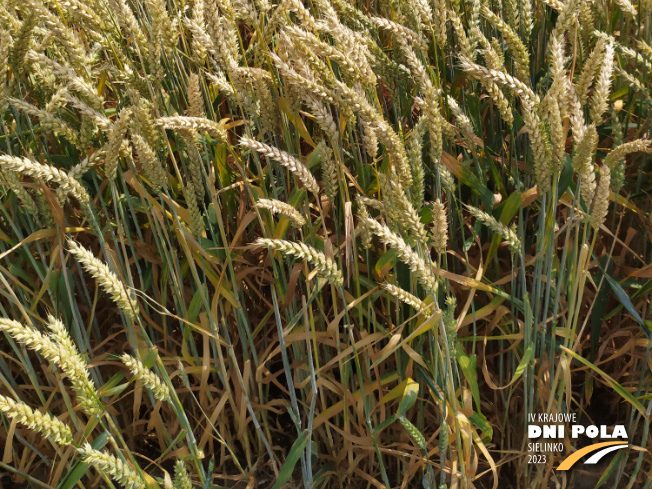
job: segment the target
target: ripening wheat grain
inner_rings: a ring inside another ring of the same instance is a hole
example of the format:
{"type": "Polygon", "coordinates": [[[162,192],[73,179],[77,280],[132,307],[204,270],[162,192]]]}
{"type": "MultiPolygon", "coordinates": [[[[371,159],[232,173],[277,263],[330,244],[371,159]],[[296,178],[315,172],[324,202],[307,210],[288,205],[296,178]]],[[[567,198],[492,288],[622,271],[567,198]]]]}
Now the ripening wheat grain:
{"type": "Polygon", "coordinates": [[[89,251],[74,241],[69,239],[68,242],[68,247],[71,252],[83,266],[86,271],[90,273],[92,277],[96,278],[101,287],[110,295],[113,301],[117,304],[127,317],[135,320],[139,313],[139,309],[136,300],[128,292],[125,286],[113,271],[111,271],[107,265],[97,258],[89,251]]]}
{"type": "Polygon", "coordinates": [[[273,159],[288,169],[295,174],[297,178],[301,181],[308,190],[316,194],[320,191],[317,181],[307,168],[297,159],[285,152],[273,147],[244,136],[240,141],[240,145],[247,147],[262,155],[273,159]]]}
{"type": "Polygon", "coordinates": [[[86,190],[78,181],[71,177],[64,171],[52,166],[39,163],[29,158],[12,157],[4,155],[0,157],[0,168],[7,171],[13,171],[27,175],[36,178],[40,178],[46,181],[51,181],[57,183],[64,192],[73,196],[82,203],[86,203],[90,198],[86,190]]]}
{"type": "Polygon", "coordinates": [[[170,401],[171,398],[169,389],[156,374],[149,369],[141,362],[137,359],[127,354],[123,354],[121,358],[122,361],[132,373],[136,379],[143,383],[143,385],[153,393],[155,398],[161,401],[170,401]]]}
{"type": "Polygon", "coordinates": [[[514,230],[497,221],[494,217],[487,213],[471,206],[466,206],[469,212],[479,221],[501,236],[506,242],[511,252],[516,253],[520,252],[521,246],[521,242],[516,234],[514,230]]]}
{"type": "Polygon", "coordinates": [[[4,396],[0,395],[0,411],[10,418],[16,420],[27,427],[40,433],[44,436],[61,445],[70,445],[73,441],[73,435],[71,429],[65,424],[51,415],[32,410],[29,406],[19,401],[16,401],[4,396]]]}
{"type": "Polygon", "coordinates": [[[399,235],[393,232],[385,226],[372,219],[367,218],[364,223],[370,230],[380,238],[382,242],[396,250],[398,256],[403,262],[407,264],[423,287],[430,293],[436,292],[438,288],[437,279],[432,270],[432,266],[411,249],[399,235]]]}
{"type": "Polygon", "coordinates": [[[49,317],[49,326],[53,333],[51,337],[42,334],[30,326],[26,326],[16,321],[7,319],[0,319],[0,330],[10,335],[14,340],[19,342],[42,355],[46,359],[59,367],[72,384],[73,389],[76,393],[82,408],[86,413],[92,416],[99,415],[102,409],[98,402],[98,394],[95,386],[88,373],[86,363],[81,357],[78,351],[69,339],[63,325],[55,318],[49,317]]]}
{"type": "Polygon", "coordinates": [[[291,205],[275,199],[260,199],[256,202],[256,206],[261,209],[266,209],[275,214],[280,214],[288,217],[293,226],[298,227],[303,226],[306,222],[305,218],[291,205]]]}
{"type": "Polygon", "coordinates": [[[283,254],[294,256],[307,260],[315,266],[317,271],[317,275],[336,285],[342,285],[343,281],[342,275],[336,264],[331,258],[327,258],[323,253],[303,243],[299,243],[276,239],[267,239],[261,238],[252,244],[255,246],[261,246],[280,251],[283,254]]]}
{"type": "Polygon", "coordinates": [[[122,460],[105,452],[93,449],[89,443],[85,443],[83,447],[77,450],[82,458],[83,462],[94,466],[128,489],[144,489],[146,485],[143,479],[138,472],[129,466],[122,460]]]}

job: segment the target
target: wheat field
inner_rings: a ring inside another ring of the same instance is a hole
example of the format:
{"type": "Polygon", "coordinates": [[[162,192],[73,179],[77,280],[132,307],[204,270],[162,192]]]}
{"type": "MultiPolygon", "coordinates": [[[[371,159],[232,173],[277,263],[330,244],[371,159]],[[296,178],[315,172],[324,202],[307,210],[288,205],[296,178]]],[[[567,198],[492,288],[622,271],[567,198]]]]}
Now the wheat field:
{"type": "Polygon", "coordinates": [[[652,306],[652,144],[651,140],[652,2],[648,0],[207,0],[0,0],[0,434],[2,487],[167,489],[214,488],[447,488],[652,488],[652,442],[652,306]],[[560,441],[564,451],[547,450],[532,464],[527,429],[534,415],[572,412],[584,424],[626,427],[628,447],[597,465],[569,471],[556,470],[561,459],[582,446],[567,433],[560,441]]]}

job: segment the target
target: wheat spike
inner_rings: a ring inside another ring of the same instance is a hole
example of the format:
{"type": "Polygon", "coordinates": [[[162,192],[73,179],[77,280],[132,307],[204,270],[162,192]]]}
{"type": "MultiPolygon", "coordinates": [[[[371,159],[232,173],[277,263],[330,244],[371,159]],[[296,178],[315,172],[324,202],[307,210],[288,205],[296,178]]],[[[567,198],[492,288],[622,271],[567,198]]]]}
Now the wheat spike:
{"type": "Polygon", "coordinates": [[[205,132],[219,141],[226,142],[226,131],[222,125],[212,120],[201,117],[169,116],[171,117],[161,117],[156,120],[156,124],[166,129],[189,133],[198,132],[205,132]]]}
{"type": "Polygon", "coordinates": [[[649,152],[652,148],[652,141],[645,139],[637,139],[620,145],[610,151],[608,155],[604,159],[603,163],[608,169],[613,169],[620,160],[624,158],[627,154],[635,152],[649,152]]]}
{"type": "Polygon", "coordinates": [[[399,300],[409,305],[419,312],[430,313],[434,305],[427,305],[417,297],[410,293],[395,285],[391,284],[383,284],[382,288],[386,290],[393,296],[399,300]]]}
{"type": "Polygon", "coordinates": [[[482,12],[486,19],[501,32],[511,51],[514,57],[517,74],[519,79],[523,82],[529,84],[529,53],[522,41],[516,32],[504,21],[485,6],[482,6],[482,12]]]}
{"type": "Polygon", "coordinates": [[[205,118],[205,110],[203,97],[200,86],[198,74],[194,73],[189,76],[187,95],[188,97],[188,115],[192,117],[205,118]]]}
{"type": "Polygon", "coordinates": [[[127,108],[121,111],[111,129],[111,133],[108,140],[106,148],[105,171],[106,176],[111,180],[115,179],[117,171],[120,152],[120,148],[124,140],[130,121],[132,114],[131,109],[127,108]]]}
{"type": "Polygon", "coordinates": [[[592,52],[583,64],[582,71],[576,85],[576,94],[581,104],[585,103],[587,98],[589,89],[592,83],[594,82],[596,75],[600,69],[600,64],[603,60],[603,56],[606,46],[604,39],[599,38],[592,52]]]}
{"type": "Polygon", "coordinates": [[[513,253],[518,253],[521,248],[521,243],[517,235],[514,230],[497,221],[493,216],[481,210],[471,206],[466,206],[470,213],[472,215],[479,221],[501,236],[506,242],[510,251],[513,253]]]}
{"type": "Polygon", "coordinates": [[[447,220],[446,209],[438,198],[433,205],[433,219],[432,240],[434,244],[435,251],[441,255],[446,252],[448,237],[448,224],[447,220]]]}
{"type": "Polygon", "coordinates": [[[401,425],[405,428],[408,433],[418,446],[422,449],[427,449],[427,443],[424,436],[418,429],[415,425],[414,425],[402,415],[398,415],[398,419],[401,425]]]}
{"type": "Polygon", "coordinates": [[[140,164],[150,182],[155,193],[158,193],[167,186],[168,175],[163,168],[161,163],[154,151],[144,138],[138,134],[132,134],[131,139],[140,164]]]}
{"type": "Polygon", "coordinates": [[[130,296],[126,287],[113,271],[111,271],[107,265],[97,258],[89,251],[74,241],[70,239],[68,241],[68,247],[71,252],[83,266],[86,271],[90,273],[92,277],[97,279],[100,285],[110,296],[128,318],[135,320],[139,312],[138,305],[135,298],[130,296]]]}
{"type": "Polygon", "coordinates": [[[603,166],[600,171],[600,179],[598,183],[593,201],[589,219],[593,228],[598,229],[604,222],[608,212],[609,202],[610,180],[611,180],[609,167],[603,166]]]}
{"type": "Polygon", "coordinates": [[[608,109],[608,99],[611,89],[614,61],[614,49],[612,43],[608,43],[604,50],[603,60],[590,103],[590,111],[591,119],[595,124],[599,124],[605,111],[608,109]]]}
{"type": "Polygon", "coordinates": [[[178,460],[175,464],[174,489],[192,489],[192,483],[188,474],[185,464],[182,460],[178,460]]]}
{"type": "Polygon", "coordinates": [[[127,354],[123,354],[121,358],[122,361],[132,373],[135,378],[141,382],[148,389],[152,392],[155,398],[161,401],[171,401],[171,396],[169,387],[162,382],[159,376],[158,376],[137,359],[127,354]]]}
{"type": "Polygon", "coordinates": [[[71,429],[65,424],[56,418],[49,414],[44,414],[31,408],[22,402],[0,395],[0,412],[4,413],[7,417],[14,419],[28,428],[38,432],[44,436],[57,443],[64,446],[71,445],[73,441],[73,435],[71,429]]]}
{"type": "Polygon", "coordinates": [[[432,271],[432,266],[414,252],[399,235],[393,232],[388,228],[373,219],[367,218],[363,223],[375,234],[380,238],[383,243],[395,249],[400,260],[406,263],[424,288],[430,293],[435,293],[438,288],[437,278],[432,271]]]}
{"type": "Polygon", "coordinates": [[[33,177],[58,183],[63,192],[72,195],[79,201],[86,204],[90,199],[89,195],[85,189],[76,179],[72,178],[64,171],[52,166],[39,163],[26,157],[21,158],[5,155],[0,156],[0,167],[4,170],[13,171],[33,177]]]}
{"type": "Polygon", "coordinates": [[[306,222],[305,218],[291,205],[287,203],[274,199],[259,199],[256,203],[256,208],[269,210],[273,214],[280,214],[286,216],[290,221],[294,227],[302,227],[306,222]]]}
{"type": "Polygon", "coordinates": [[[102,471],[116,481],[125,486],[126,489],[144,489],[147,487],[143,479],[138,472],[116,457],[105,452],[93,449],[89,443],[85,443],[83,447],[76,449],[81,456],[83,462],[94,466],[102,471]]]}
{"type": "Polygon", "coordinates": [[[260,246],[279,251],[283,254],[294,256],[307,260],[315,266],[317,270],[317,275],[336,285],[343,285],[343,279],[342,275],[336,264],[331,258],[327,258],[323,253],[303,243],[299,243],[278,239],[270,239],[260,238],[254,242],[254,246],[260,246]]]}
{"type": "Polygon", "coordinates": [[[585,203],[588,205],[592,200],[595,189],[595,178],[593,161],[598,143],[598,136],[597,131],[594,125],[590,125],[585,128],[583,138],[577,142],[573,159],[573,168],[580,176],[581,180],[580,187],[580,191],[585,203]]]}
{"type": "Polygon", "coordinates": [[[53,333],[53,338],[44,335],[30,326],[25,326],[14,320],[0,318],[0,330],[8,334],[16,341],[39,353],[46,359],[59,367],[64,374],[69,378],[80,402],[82,409],[90,415],[97,415],[102,411],[97,401],[98,395],[94,383],[90,380],[85,363],[72,343],[65,339],[62,332],[65,328],[57,323],[56,319],[49,317],[49,325],[53,333]]]}
{"type": "Polygon", "coordinates": [[[296,158],[279,149],[243,136],[240,141],[240,145],[251,149],[262,155],[273,159],[294,173],[296,177],[300,180],[309,191],[315,194],[319,193],[319,187],[317,181],[307,168],[296,158]]]}
{"type": "Polygon", "coordinates": [[[357,199],[358,206],[358,224],[360,243],[363,248],[368,250],[371,246],[372,238],[372,234],[369,228],[366,224],[367,219],[370,219],[370,216],[366,207],[358,195],[357,199]]]}
{"type": "Polygon", "coordinates": [[[416,210],[410,202],[407,197],[397,178],[393,175],[389,178],[382,174],[378,176],[382,191],[384,192],[385,205],[385,209],[391,208],[404,229],[408,230],[417,243],[425,245],[427,241],[427,234],[424,226],[416,210]]]}

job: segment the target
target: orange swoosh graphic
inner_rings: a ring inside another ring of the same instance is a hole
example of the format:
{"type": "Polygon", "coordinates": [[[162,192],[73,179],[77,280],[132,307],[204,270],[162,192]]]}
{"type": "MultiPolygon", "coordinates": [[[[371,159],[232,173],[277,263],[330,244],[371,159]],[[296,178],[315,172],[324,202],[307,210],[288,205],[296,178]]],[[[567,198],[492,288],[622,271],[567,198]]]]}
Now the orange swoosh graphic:
{"type": "Polygon", "coordinates": [[[614,441],[612,442],[604,442],[591,445],[585,447],[570,455],[565,459],[561,463],[556,470],[567,470],[571,468],[578,460],[584,456],[601,448],[609,446],[618,445],[624,445],[628,443],[621,441],[614,441]]]}

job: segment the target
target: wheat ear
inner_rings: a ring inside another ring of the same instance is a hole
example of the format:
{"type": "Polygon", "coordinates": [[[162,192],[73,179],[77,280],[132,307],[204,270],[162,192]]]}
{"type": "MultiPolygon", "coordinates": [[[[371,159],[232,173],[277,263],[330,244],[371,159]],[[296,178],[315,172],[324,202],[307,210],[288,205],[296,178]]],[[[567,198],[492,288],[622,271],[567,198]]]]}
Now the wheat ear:
{"type": "Polygon", "coordinates": [[[40,178],[46,181],[51,181],[57,183],[64,192],[74,196],[79,201],[85,203],[89,201],[90,197],[85,189],[78,181],[71,177],[65,172],[53,166],[42,164],[25,157],[21,158],[7,155],[2,155],[0,158],[0,167],[4,170],[14,171],[23,174],[36,178],[40,178]]]}
{"type": "Polygon", "coordinates": [[[86,364],[69,334],[62,321],[50,315],[48,318],[48,328],[50,332],[49,338],[62,350],[63,354],[61,357],[61,367],[69,378],[80,402],[82,409],[90,415],[99,415],[102,411],[98,401],[99,396],[94,383],[90,378],[86,364]]]}
{"type": "Polygon", "coordinates": [[[410,269],[427,292],[432,293],[436,293],[438,286],[437,279],[432,270],[432,266],[414,252],[399,235],[391,231],[388,227],[381,224],[373,219],[367,218],[363,222],[372,232],[378,236],[383,243],[395,249],[400,260],[407,264],[410,269]]]}
{"type": "Polygon", "coordinates": [[[319,186],[316,180],[309,170],[298,159],[279,149],[243,136],[240,141],[240,145],[251,149],[264,156],[266,156],[276,161],[294,173],[296,177],[300,180],[309,191],[315,194],[319,193],[319,186]]]}
{"type": "Polygon", "coordinates": [[[446,209],[438,198],[433,205],[433,219],[432,240],[434,245],[435,251],[441,255],[446,252],[448,237],[448,224],[447,220],[446,209]]]}
{"type": "Polygon", "coordinates": [[[115,179],[117,171],[120,153],[120,149],[123,143],[129,124],[132,113],[131,108],[126,108],[121,111],[111,129],[111,134],[109,137],[106,148],[105,171],[106,176],[111,180],[115,179]]]}
{"type": "Polygon", "coordinates": [[[652,140],[638,139],[620,145],[611,151],[605,158],[603,164],[612,170],[620,160],[630,153],[637,152],[650,151],[652,148],[652,140]]]}
{"type": "Polygon", "coordinates": [[[155,152],[143,137],[138,134],[132,134],[131,140],[138,156],[139,162],[145,174],[150,181],[153,189],[155,193],[159,193],[161,189],[167,187],[167,174],[163,168],[162,164],[158,158],[155,152]]]}
{"type": "Polygon", "coordinates": [[[161,401],[170,401],[171,397],[169,387],[163,383],[159,376],[149,369],[141,362],[137,359],[127,354],[123,354],[121,358],[122,361],[137,379],[147,388],[152,392],[155,398],[161,401]]]}
{"type": "Polygon", "coordinates": [[[113,271],[111,271],[107,265],[97,258],[89,251],[74,241],[70,239],[68,241],[68,247],[71,252],[83,266],[86,271],[90,273],[92,277],[97,279],[100,285],[111,297],[113,301],[117,304],[127,317],[134,320],[139,313],[139,309],[136,300],[129,295],[126,287],[113,271]]]}
{"type": "Polygon", "coordinates": [[[174,489],[192,489],[192,483],[188,474],[185,464],[182,460],[178,460],[175,464],[174,485],[174,489]]]}
{"type": "Polygon", "coordinates": [[[49,414],[44,414],[38,411],[35,411],[23,402],[13,400],[13,399],[0,395],[0,411],[8,417],[17,421],[27,427],[42,434],[42,435],[59,444],[65,446],[72,444],[73,440],[73,435],[71,429],[65,424],[56,418],[49,414]]]}
{"type": "Polygon", "coordinates": [[[161,117],[156,120],[156,124],[166,129],[184,132],[204,132],[215,138],[221,142],[226,142],[226,131],[222,125],[212,120],[200,117],[169,116],[171,117],[161,117]]]}
{"type": "MultiPolygon", "coordinates": [[[[97,401],[98,395],[94,383],[90,380],[85,363],[74,346],[69,349],[67,341],[57,342],[58,332],[54,331],[53,339],[44,335],[32,327],[23,325],[15,320],[0,318],[0,330],[11,336],[15,340],[40,354],[47,360],[59,367],[65,376],[68,377],[84,411],[90,415],[97,415],[102,411],[97,401]]],[[[50,329],[55,330],[60,329],[54,319],[50,318],[50,329]]]]}
{"type": "Polygon", "coordinates": [[[273,214],[280,214],[288,218],[294,227],[302,227],[306,222],[305,218],[290,204],[274,199],[259,199],[256,203],[256,207],[260,209],[267,209],[273,214]]]}
{"type": "Polygon", "coordinates": [[[591,119],[595,124],[599,124],[602,118],[603,113],[608,109],[608,99],[611,89],[614,64],[614,50],[613,43],[608,43],[605,48],[604,53],[603,60],[590,103],[590,111],[591,119]]]}
{"type": "Polygon", "coordinates": [[[603,166],[600,171],[600,179],[597,186],[594,197],[589,220],[593,228],[599,229],[605,220],[608,212],[611,175],[609,168],[605,166],[603,166]]]}
{"type": "Polygon", "coordinates": [[[481,210],[471,206],[466,206],[470,213],[472,215],[479,221],[501,236],[506,242],[510,251],[513,253],[519,252],[521,248],[521,243],[517,235],[514,230],[497,221],[493,216],[481,210]]]}
{"type": "Polygon", "coordinates": [[[130,467],[123,461],[114,456],[104,452],[94,449],[89,443],[85,443],[83,447],[76,450],[82,457],[83,462],[94,466],[109,476],[116,481],[124,485],[126,489],[145,489],[146,485],[139,473],[130,467]]]}
{"type": "Polygon", "coordinates": [[[298,257],[306,260],[313,264],[317,270],[317,275],[328,280],[331,283],[338,285],[343,285],[343,277],[335,262],[330,258],[326,257],[323,253],[303,243],[292,242],[279,239],[270,239],[260,238],[253,244],[256,246],[262,246],[273,250],[277,250],[284,254],[298,257]]]}
{"type": "Polygon", "coordinates": [[[383,284],[382,287],[386,290],[393,296],[399,300],[409,305],[419,312],[423,311],[428,313],[432,306],[433,305],[427,305],[421,300],[417,297],[410,293],[395,285],[391,284],[383,284]]]}

